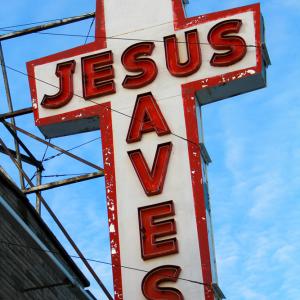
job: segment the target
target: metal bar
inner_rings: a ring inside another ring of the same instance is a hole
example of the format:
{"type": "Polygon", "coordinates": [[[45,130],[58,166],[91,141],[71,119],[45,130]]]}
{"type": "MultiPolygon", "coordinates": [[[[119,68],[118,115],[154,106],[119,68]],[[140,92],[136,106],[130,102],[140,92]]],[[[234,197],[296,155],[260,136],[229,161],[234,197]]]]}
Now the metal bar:
{"type": "Polygon", "coordinates": [[[51,22],[44,24],[25,29],[4,34],[0,36],[0,41],[6,40],[26,35],[53,28],[83,20],[95,17],[95,12],[91,12],[93,13],[88,13],[78,16],[67,18],[62,19],[57,21],[51,22]]]}
{"type": "Polygon", "coordinates": [[[18,143],[18,145],[20,145],[31,159],[36,162],[36,163],[41,170],[44,170],[42,163],[37,160],[31,152],[21,140],[18,136],[15,129],[10,126],[15,124],[9,124],[8,122],[4,121],[2,121],[3,124],[11,134],[18,143]]]}
{"type": "MultiPolygon", "coordinates": [[[[8,78],[5,65],[5,61],[1,42],[0,43],[0,60],[2,71],[4,83],[6,94],[7,101],[9,112],[13,112],[13,108],[10,90],[9,85],[8,78]]],[[[22,166],[22,163],[20,157],[20,151],[18,142],[14,138],[14,143],[15,147],[16,155],[17,160],[20,166],[22,166]]],[[[24,181],[24,179],[21,172],[19,172],[20,183],[22,190],[25,186],[24,181]]],[[[11,120],[11,124],[16,125],[15,120],[12,116],[11,120]]]]}
{"type": "MultiPolygon", "coordinates": [[[[37,213],[41,216],[41,198],[40,200],[41,195],[42,194],[38,193],[36,195],[36,209],[37,213]]],[[[37,186],[40,186],[42,182],[42,169],[41,171],[38,167],[37,172],[36,182],[37,186]]]]}
{"type": "MultiPolygon", "coordinates": [[[[36,161],[31,159],[30,157],[23,154],[20,154],[20,157],[22,161],[38,168],[40,167],[41,162],[36,162],[36,161]]],[[[12,154],[14,157],[15,159],[16,157],[16,152],[14,150],[10,149],[9,150],[12,154]]],[[[0,146],[0,152],[6,154],[2,146],[0,146]]]]}
{"type": "Polygon", "coordinates": [[[204,160],[207,165],[212,162],[212,161],[208,152],[206,148],[204,143],[202,142],[200,142],[200,148],[201,154],[204,160]]]}
{"type": "Polygon", "coordinates": [[[3,114],[0,114],[0,121],[3,120],[14,117],[23,115],[28,114],[33,112],[33,108],[31,107],[27,107],[29,108],[20,109],[22,110],[17,110],[3,114]]]}
{"type": "MultiPolygon", "coordinates": [[[[69,234],[64,227],[55,214],[51,209],[44,198],[40,195],[40,198],[41,202],[44,206],[57,225],[63,233],[76,252],[92,275],[103,291],[109,300],[114,300],[98,276],[90,265],[69,234]]],[[[2,139],[0,137],[0,145],[2,145],[5,151],[11,158],[13,162],[19,170],[21,172],[28,183],[33,189],[34,185],[30,179],[11,154],[2,139]]]]}
{"type": "Polygon", "coordinates": [[[85,181],[92,179],[98,178],[104,176],[104,172],[96,172],[85,175],[79,176],[78,176],[62,180],[49,183],[45,184],[41,184],[37,186],[22,190],[24,194],[30,194],[39,192],[67,185],[85,181]]]}
{"type": "Polygon", "coordinates": [[[51,143],[44,140],[25,130],[9,123],[5,121],[2,121],[2,123],[4,123],[11,127],[36,140],[62,153],[79,161],[87,165],[100,171],[104,171],[104,169],[90,162],[71,153],[51,143]]]}
{"type": "Polygon", "coordinates": [[[226,299],[226,298],[222,291],[218,285],[217,283],[212,283],[212,287],[214,295],[219,299],[226,299]]]}
{"type": "MultiPolygon", "coordinates": [[[[14,157],[12,153],[11,154],[9,150],[1,138],[0,139],[0,147],[1,145],[5,153],[6,154],[10,157],[12,161],[16,166],[28,183],[32,182],[31,181],[29,177],[27,175],[22,168],[22,167],[14,157]]],[[[32,185],[33,187],[33,184],[32,185]]]]}

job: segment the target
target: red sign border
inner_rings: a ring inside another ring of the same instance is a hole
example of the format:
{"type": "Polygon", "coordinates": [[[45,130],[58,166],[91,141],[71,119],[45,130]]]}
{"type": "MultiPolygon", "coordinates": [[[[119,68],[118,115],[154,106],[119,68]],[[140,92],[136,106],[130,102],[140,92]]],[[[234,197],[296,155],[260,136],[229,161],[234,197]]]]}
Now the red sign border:
{"type": "MultiPolygon", "coordinates": [[[[175,32],[192,26],[189,24],[197,25],[227,17],[239,13],[244,13],[248,11],[253,11],[256,25],[255,39],[257,47],[256,48],[256,56],[257,64],[253,67],[231,73],[231,77],[238,76],[243,73],[243,77],[249,76],[247,70],[254,71],[259,74],[262,70],[262,61],[261,36],[260,4],[259,3],[241,7],[203,15],[189,18],[185,18],[182,0],[172,0],[173,7],[174,25],[175,32]]],[[[51,55],[31,61],[27,63],[27,69],[32,99],[37,99],[36,79],[34,69],[37,66],[65,59],[99,50],[106,49],[106,42],[105,18],[104,11],[104,0],[96,0],[95,34],[96,40],[88,44],[80,46],[51,55]]],[[[33,110],[34,112],[35,124],[39,127],[61,122],[77,120],[78,110],[50,117],[40,118],[39,115],[38,107],[34,106],[33,110]]],[[[80,109],[81,119],[96,116],[98,112],[93,105],[92,109],[88,108],[80,109]]],[[[220,82],[224,78],[224,74],[219,76],[215,77],[215,83],[220,82]]],[[[198,88],[197,80],[196,82],[187,84],[189,88],[193,88],[193,85],[198,88]]],[[[213,87],[219,84],[212,84],[213,87]]],[[[205,81],[204,77],[201,81],[205,81]]],[[[209,85],[205,87],[210,87],[209,85]]]]}
{"type": "MultiPolygon", "coordinates": [[[[198,127],[196,115],[195,92],[202,89],[202,85],[209,87],[217,86],[221,84],[226,80],[230,80],[235,76],[239,76],[242,72],[244,77],[251,75],[246,72],[250,70],[259,73],[262,71],[262,59],[261,40],[261,28],[260,5],[256,4],[190,18],[185,18],[182,0],[172,0],[173,7],[174,23],[175,31],[190,27],[191,23],[195,25],[227,17],[239,13],[244,13],[248,11],[254,12],[256,27],[255,37],[257,47],[256,54],[257,64],[253,67],[206,79],[205,78],[182,86],[183,102],[184,111],[186,123],[187,139],[195,143],[188,143],[188,147],[190,166],[191,173],[198,235],[199,241],[199,249],[201,257],[203,281],[208,284],[212,283],[212,277],[209,246],[207,229],[206,212],[203,189],[199,184],[202,179],[200,148],[194,144],[199,144],[198,127]]],[[[114,225],[115,231],[110,233],[111,247],[115,252],[112,256],[115,295],[115,299],[119,300],[123,299],[122,292],[122,283],[120,249],[118,229],[118,222],[116,184],[114,162],[114,150],[112,126],[111,111],[111,107],[109,102],[98,105],[66,113],[59,115],[40,119],[37,106],[34,109],[34,115],[37,126],[43,126],[59,122],[75,120],[79,112],[83,117],[100,116],[100,127],[102,134],[102,138],[103,158],[106,176],[106,185],[108,209],[108,216],[110,223],[114,225]]],[[[96,0],[96,34],[97,39],[91,43],[35,60],[28,62],[27,67],[32,98],[37,100],[36,81],[34,69],[36,66],[88,53],[106,48],[106,40],[104,8],[104,0],[96,0]]],[[[214,296],[211,288],[204,285],[205,296],[205,300],[213,300],[214,296]]]]}

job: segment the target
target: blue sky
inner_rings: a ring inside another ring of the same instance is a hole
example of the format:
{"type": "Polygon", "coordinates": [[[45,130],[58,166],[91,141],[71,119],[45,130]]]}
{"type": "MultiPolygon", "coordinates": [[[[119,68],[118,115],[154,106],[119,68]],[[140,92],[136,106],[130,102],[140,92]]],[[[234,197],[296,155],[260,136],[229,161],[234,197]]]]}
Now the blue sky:
{"type": "MultiPolygon", "coordinates": [[[[209,176],[219,281],[220,286],[228,299],[238,300],[243,299],[269,299],[282,300],[297,299],[300,294],[299,280],[300,266],[300,206],[299,202],[300,182],[300,109],[299,102],[300,86],[298,81],[300,77],[298,47],[300,47],[298,22],[300,10],[300,2],[295,0],[269,0],[261,3],[266,25],[268,50],[273,64],[268,70],[268,88],[212,104],[203,108],[203,116],[206,146],[213,161],[209,168],[209,176]]],[[[104,187],[104,179],[97,179],[92,181],[62,188],[44,193],[45,198],[61,220],[87,257],[109,262],[110,258],[109,250],[104,187]]],[[[94,10],[95,0],[72,0],[57,1],[12,0],[2,3],[0,14],[0,27],[77,15],[94,10]]],[[[5,42],[3,46],[7,65],[26,72],[24,62],[84,43],[84,38],[66,37],[55,37],[36,34],[5,42]]],[[[27,78],[8,70],[15,109],[31,106],[27,78]]],[[[88,172],[93,170],[62,156],[45,163],[46,169],[45,175],[88,172]]],[[[254,2],[239,0],[223,2],[212,0],[205,4],[198,0],[191,0],[187,10],[189,16],[248,4],[254,2]]],[[[100,139],[73,152],[86,158],[102,166],[100,139]]],[[[100,136],[98,131],[91,133],[56,139],[55,143],[67,148],[100,136]]],[[[86,34],[92,21],[88,21],[58,29],[52,29],[51,32],[67,32],[86,34]]],[[[112,290],[112,284],[110,268],[103,264],[91,263],[108,287],[112,290]]],[[[17,118],[17,123],[26,129],[39,134],[38,130],[34,127],[32,116],[17,118]]],[[[63,238],[47,214],[43,210],[43,217],[69,251],[74,253],[63,238]]],[[[17,181],[17,174],[13,165],[0,153],[0,163],[17,181]]],[[[25,142],[31,146],[38,158],[42,157],[45,147],[24,137],[25,142]]],[[[0,85],[0,113],[5,113],[7,109],[2,79],[0,85]]],[[[13,147],[11,140],[1,125],[0,137],[13,147]]],[[[97,296],[101,293],[90,276],[86,273],[92,284],[92,290],[97,296]]],[[[33,174],[34,170],[26,166],[28,173],[33,174]]],[[[49,149],[47,156],[56,153],[49,149]]],[[[44,178],[45,182],[54,179],[44,178]]]]}

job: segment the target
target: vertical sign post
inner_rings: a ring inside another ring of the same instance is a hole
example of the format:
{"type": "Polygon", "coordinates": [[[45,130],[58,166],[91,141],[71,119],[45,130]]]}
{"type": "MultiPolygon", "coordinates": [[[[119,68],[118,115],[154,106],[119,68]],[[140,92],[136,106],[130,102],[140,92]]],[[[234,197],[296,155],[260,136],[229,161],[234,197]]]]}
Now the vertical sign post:
{"type": "Polygon", "coordinates": [[[259,4],[189,18],[185,17],[182,0],[125,0],[97,0],[95,42],[32,61],[27,63],[36,125],[48,137],[63,136],[100,128],[102,137],[103,157],[106,176],[106,188],[114,285],[114,296],[116,300],[165,299],[208,300],[215,299],[211,286],[214,281],[213,253],[205,195],[201,161],[199,111],[200,106],[265,86],[264,32],[259,4]]]}

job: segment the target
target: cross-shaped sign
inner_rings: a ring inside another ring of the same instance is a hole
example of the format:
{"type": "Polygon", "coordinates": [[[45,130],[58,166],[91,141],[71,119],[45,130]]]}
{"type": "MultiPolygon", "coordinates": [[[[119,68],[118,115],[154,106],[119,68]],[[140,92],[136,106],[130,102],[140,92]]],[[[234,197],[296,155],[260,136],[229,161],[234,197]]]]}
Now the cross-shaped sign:
{"type": "Polygon", "coordinates": [[[47,137],[57,137],[101,128],[103,155],[106,178],[106,187],[115,295],[115,299],[168,299],[204,300],[216,299],[210,285],[216,281],[212,237],[210,226],[209,200],[205,194],[205,179],[204,162],[201,155],[200,106],[265,86],[264,31],[259,4],[189,18],[185,17],[182,0],[105,0],[97,0],[95,42],[27,63],[36,124],[47,137]]]}

